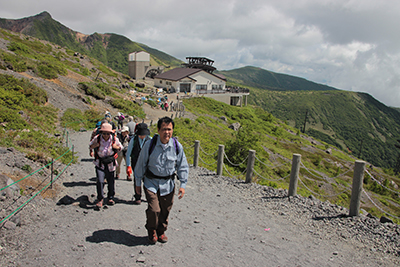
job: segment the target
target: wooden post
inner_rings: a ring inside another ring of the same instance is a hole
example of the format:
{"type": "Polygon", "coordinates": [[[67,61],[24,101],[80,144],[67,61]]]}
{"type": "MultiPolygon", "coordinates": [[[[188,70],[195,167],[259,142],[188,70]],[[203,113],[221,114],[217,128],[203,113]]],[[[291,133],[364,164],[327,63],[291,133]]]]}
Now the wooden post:
{"type": "Polygon", "coordinates": [[[198,167],[199,155],[200,142],[199,140],[195,140],[194,151],[193,165],[196,169],[198,167]]]}
{"type": "Polygon", "coordinates": [[[361,194],[363,182],[365,168],[366,162],[360,160],[356,160],[355,163],[353,179],[352,187],[352,191],[350,205],[349,216],[357,216],[359,215],[360,203],[361,194]]]}
{"type": "Polygon", "coordinates": [[[224,145],[219,145],[218,147],[218,151],[217,168],[217,175],[222,175],[223,168],[224,156],[224,145]]]}
{"type": "Polygon", "coordinates": [[[290,176],[290,180],[288,196],[295,196],[297,193],[297,188],[299,173],[300,167],[301,155],[299,154],[293,154],[292,162],[292,166],[290,176]]]}
{"type": "Polygon", "coordinates": [[[54,166],[53,168],[54,163],[54,159],[52,157],[51,168],[51,179],[50,188],[52,189],[53,180],[53,176],[54,166]]]}
{"type": "Polygon", "coordinates": [[[249,150],[249,155],[248,159],[247,166],[246,178],[245,183],[251,183],[252,179],[253,171],[255,160],[255,155],[256,151],[254,150],[249,150]]]}

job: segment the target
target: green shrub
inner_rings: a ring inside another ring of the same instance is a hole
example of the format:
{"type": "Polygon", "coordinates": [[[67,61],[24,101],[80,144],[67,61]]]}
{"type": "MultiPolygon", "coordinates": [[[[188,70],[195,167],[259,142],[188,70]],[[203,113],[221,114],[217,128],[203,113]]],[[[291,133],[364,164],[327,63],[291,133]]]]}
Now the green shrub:
{"type": "Polygon", "coordinates": [[[115,98],[111,100],[111,104],[114,108],[118,109],[125,114],[127,114],[142,118],[146,117],[145,116],[143,109],[137,104],[132,101],[120,98],[115,98]]]}
{"type": "Polygon", "coordinates": [[[79,88],[86,92],[85,93],[85,94],[90,95],[96,98],[96,99],[100,99],[104,100],[105,99],[105,95],[102,91],[102,90],[98,88],[95,84],[91,83],[79,83],[79,88]]]}
{"type": "Polygon", "coordinates": [[[43,78],[46,79],[55,79],[59,76],[57,75],[67,75],[67,73],[66,69],[62,66],[58,64],[56,64],[52,62],[47,61],[43,61],[38,64],[36,69],[35,71],[38,76],[43,78]]]}
{"type": "Polygon", "coordinates": [[[32,167],[31,166],[26,164],[27,165],[24,165],[21,169],[29,173],[32,171],[32,167]]]}

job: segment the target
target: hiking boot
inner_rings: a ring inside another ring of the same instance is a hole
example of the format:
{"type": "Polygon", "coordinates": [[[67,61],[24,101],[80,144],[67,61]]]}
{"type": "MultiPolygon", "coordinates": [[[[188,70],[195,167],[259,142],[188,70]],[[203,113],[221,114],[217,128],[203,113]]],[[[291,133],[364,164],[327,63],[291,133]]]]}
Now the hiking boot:
{"type": "Polygon", "coordinates": [[[140,205],[141,204],[141,200],[139,199],[137,200],[136,200],[132,203],[135,205],[140,205]]]}
{"type": "Polygon", "coordinates": [[[148,231],[148,237],[150,244],[156,244],[157,242],[157,235],[155,230],[151,230],[153,231],[148,231]]]}
{"type": "Polygon", "coordinates": [[[103,199],[99,200],[96,204],[96,207],[97,209],[101,209],[103,206],[103,199]]]}
{"type": "Polygon", "coordinates": [[[115,177],[115,179],[119,179],[119,175],[118,173],[115,177]]]}
{"type": "Polygon", "coordinates": [[[107,204],[112,206],[113,204],[114,206],[115,202],[113,199],[108,199],[108,200],[107,204]]]}
{"type": "Polygon", "coordinates": [[[167,235],[166,237],[165,233],[162,234],[158,236],[158,241],[162,243],[166,243],[168,240],[167,235]]]}
{"type": "Polygon", "coordinates": [[[128,176],[127,179],[127,181],[132,181],[132,178],[128,176]]]}

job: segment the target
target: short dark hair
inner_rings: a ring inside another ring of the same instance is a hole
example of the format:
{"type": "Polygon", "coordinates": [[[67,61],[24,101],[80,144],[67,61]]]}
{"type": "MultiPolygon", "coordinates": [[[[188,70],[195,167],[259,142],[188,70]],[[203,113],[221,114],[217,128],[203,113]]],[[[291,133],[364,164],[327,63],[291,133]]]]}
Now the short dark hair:
{"type": "Polygon", "coordinates": [[[172,123],[172,127],[174,130],[174,120],[173,122],[172,118],[166,116],[158,120],[157,127],[159,131],[161,129],[161,125],[164,123],[168,124],[172,123]]]}

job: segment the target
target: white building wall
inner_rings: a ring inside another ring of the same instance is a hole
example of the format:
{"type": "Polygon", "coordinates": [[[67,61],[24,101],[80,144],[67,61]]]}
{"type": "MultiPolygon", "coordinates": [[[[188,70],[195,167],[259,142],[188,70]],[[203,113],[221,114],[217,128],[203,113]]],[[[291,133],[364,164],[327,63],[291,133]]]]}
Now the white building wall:
{"type": "Polygon", "coordinates": [[[144,51],[140,51],[138,52],[134,52],[129,54],[128,59],[130,61],[150,61],[150,54],[144,51]]]}
{"type": "MultiPolygon", "coordinates": [[[[190,77],[197,81],[194,83],[197,85],[207,85],[207,90],[212,90],[212,85],[217,85],[217,87],[221,86],[221,89],[225,89],[225,81],[207,72],[203,71],[196,73],[190,77]]],[[[193,90],[197,89],[196,88],[196,86],[194,86],[193,90]]]]}

